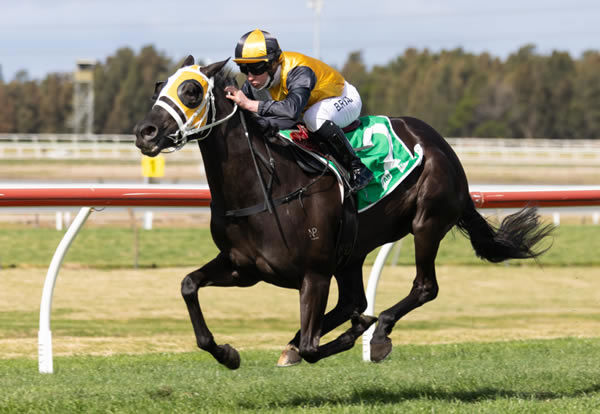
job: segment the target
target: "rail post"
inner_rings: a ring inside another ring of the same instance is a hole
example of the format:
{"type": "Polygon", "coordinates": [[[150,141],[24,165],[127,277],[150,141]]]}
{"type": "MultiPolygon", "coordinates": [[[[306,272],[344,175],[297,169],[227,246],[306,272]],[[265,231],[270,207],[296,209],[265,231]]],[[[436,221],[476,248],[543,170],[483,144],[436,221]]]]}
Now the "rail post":
{"type": "Polygon", "coordinates": [[[63,237],[56,250],[49,266],[44,284],[40,308],[40,314],[38,338],[38,361],[40,373],[53,373],[53,364],[52,335],[50,327],[50,319],[54,287],[63,260],[72,242],[75,238],[92,211],[92,207],[82,207],[63,237]]]}

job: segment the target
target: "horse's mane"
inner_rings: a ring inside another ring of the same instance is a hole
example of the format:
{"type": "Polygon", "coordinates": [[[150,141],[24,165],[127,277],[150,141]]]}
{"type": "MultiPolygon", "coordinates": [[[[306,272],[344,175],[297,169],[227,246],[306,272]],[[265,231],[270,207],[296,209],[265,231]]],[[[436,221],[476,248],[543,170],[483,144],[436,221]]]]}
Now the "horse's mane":
{"type": "Polygon", "coordinates": [[[228,60],[226,64],[223,66],[219,72],[215,74],[215,80],[220,83],[224,86],[232,85],[237,87],[237,82],[235,78],[235,74],[237,73],[237,69],[232,61],[228,60]]]}

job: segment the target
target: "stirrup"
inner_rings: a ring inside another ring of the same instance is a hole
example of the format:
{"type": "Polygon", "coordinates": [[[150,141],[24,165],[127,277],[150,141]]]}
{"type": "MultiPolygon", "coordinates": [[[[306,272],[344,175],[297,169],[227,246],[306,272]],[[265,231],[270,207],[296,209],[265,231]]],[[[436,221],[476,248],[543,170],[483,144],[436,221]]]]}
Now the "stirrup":
{"type": "Polygon", "coordinates": [[[373,173],[365,166],[360,168],[356,168],[351,171],[351,178],[349,183],[351,188],[350,190],[352,193],[356,193],[366,187],[374,177],[373,173]]]}

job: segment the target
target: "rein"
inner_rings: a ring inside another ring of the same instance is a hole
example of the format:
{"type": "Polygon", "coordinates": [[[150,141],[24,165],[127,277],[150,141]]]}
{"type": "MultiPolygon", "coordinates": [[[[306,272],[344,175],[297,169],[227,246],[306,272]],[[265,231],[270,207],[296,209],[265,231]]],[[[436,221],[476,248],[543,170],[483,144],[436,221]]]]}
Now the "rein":
{"type": "MultiPolygon", "coordinates": [[[[308,190],[308,189],[323,177],[327,171],[327,165],[325,165],[319,176],[312,180],[308,185],[301,187],[286,195],[273,200],[270,193],[273,178],[275,175],[275,167],[273,158],[270,156],[268,164],[261,156],[261,160],[268,166],[270,166],[269,171],[271,175],[271,181],[268,187],[266,185],[257,161],[257,155],[249,135],[244,116],[242,111],[240,111],[240,118],[244,130],[244,134],[247,139],[255,168],[261,187],[265,201],[261,203],[245,208],[225,211],[224,214],[225,217],[244,217],[260,213],[268,210],[270,213],[275,215],[275,207],[288,203],[297,198],[303,207],[302,197],[308,190]]],[[[265,146],[269,152],[269,146],[265,139],[265,146]]]]}
{"type": "Polygon", "coordinates": [[[272,204],[272,200],[265,184],[264,179],[261,173],[257,162],[256,155],[251,139],[250,139],[247,127],[243,113],[240,110],[240,119],[244,130],[244,134],[247,139],[253,161],[259,180],[263,194],[269,213],[274,214],[274,208],[272,204]]]}

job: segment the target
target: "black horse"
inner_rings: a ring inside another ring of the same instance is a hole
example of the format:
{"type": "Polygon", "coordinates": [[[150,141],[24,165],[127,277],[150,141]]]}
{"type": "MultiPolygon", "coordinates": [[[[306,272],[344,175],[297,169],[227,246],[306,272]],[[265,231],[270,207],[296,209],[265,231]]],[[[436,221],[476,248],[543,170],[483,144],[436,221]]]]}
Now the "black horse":
{"type": "Polygon", "coordinates": [[[205,286],[252,286],[261,280],[281,287],[299,289],[301,328],[283,352],[278,364],[291,365],[303,359],[311,362],[351,348],[358,337],[378,319],[362,315],[367,305],[363,284],[363,263],[367,254],[382,244],[400,239],[409,233],[414,235],[416,276],[409,294],[395,305],[381,313],[371,343],[371,360],[382,361],[393,347],[388,336],[396,322],[410,311],[437,297],[438,291],[435,269],[435,260],[440,242],[449,230],[456,226],[469,237],[477,255],[493,263],[512,258],[536,258],[541,252],[532,248],[551,231],[551,227],[541,225],[535,209],[525,209],[505,218],[498,228],[493,227],[475,209],[461,163],[448,143],[431,127],[424,122],[410,117],[391,118],[394,130],[410,149],[419,143],[424,153],[423,162],[389,195],[373,207],[359,214],[356,244],[347,260],[340,264],[335,253],[343,215],[343,204],[337,179],[329,173],[306,172],[297,165],[293,150],[264,135],[247,114],[240,111],[225,97],[224,88],[236,84],[231,74],[224,69],[227,60],[204,67],[195,66],[193,57],[189,56],[180,70],[165,83],[158,83],[154,96],[159,98],[148,114],[135,127],[136,145],[145,155],[155,156],[165,149],[184,145],[188,140],[198,139],[211,192],[211,233],[220,252],[215,259],[183,278],[181,290],[190,315],[198,346],[209,352],[221,363],[232,369],[240,367],[239,353],[228,344],[218,346],[205,322],[198,299],[198,289],[205,286]],[[320,346],[320,337],[350,319],[351,327],[333,341],[320,346]],[[340,299],[334,308],[325,314],[331,276],[336,278],[340,299]]]}

